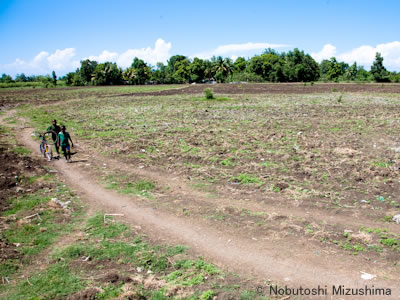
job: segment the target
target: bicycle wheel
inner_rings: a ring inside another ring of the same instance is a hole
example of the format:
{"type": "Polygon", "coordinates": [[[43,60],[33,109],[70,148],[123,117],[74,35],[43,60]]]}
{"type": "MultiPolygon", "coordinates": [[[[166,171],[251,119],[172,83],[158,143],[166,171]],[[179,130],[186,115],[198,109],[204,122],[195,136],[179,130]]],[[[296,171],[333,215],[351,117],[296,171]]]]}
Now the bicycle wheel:
{"type": "Polygon", "coordinates": [[[43,141],[40,143],[40,151],[42,155],[46,158],[46,154],[45,145],[43,141]]]}
{"type": "Polygon", "coordinates": [[[48,130],[50,131],[47,131],[42,134],[45,139],[49,145],[50,144],[56,146],[59,142],[59,138],[58,134],[54,131],[52,130],[48,130]],[[53,137],[55,137],[55,140],[53,140],[53,137]]]}

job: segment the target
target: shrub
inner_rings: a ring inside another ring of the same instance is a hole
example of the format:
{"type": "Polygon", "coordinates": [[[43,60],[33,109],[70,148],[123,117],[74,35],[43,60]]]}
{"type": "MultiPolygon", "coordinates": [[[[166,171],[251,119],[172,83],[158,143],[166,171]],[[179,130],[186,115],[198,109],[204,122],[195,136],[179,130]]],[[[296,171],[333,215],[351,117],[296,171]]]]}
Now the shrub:
{"type": "Polygon", "coordinates": [[[204,88],[204,92],[203,90],[206,99],[215,99],[212,89],[208,88],[206,88],[205,90],[204,88]]]}

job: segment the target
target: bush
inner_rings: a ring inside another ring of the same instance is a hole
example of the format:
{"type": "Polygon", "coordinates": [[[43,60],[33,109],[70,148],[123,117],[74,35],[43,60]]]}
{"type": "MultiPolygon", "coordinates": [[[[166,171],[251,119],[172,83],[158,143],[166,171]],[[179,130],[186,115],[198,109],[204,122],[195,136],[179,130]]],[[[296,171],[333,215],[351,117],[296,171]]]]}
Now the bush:
{"type": "Polygon", "coordinates": [[[203,90],[206,99],[215,99],[212,89],[208,88],[206,88],[205,90],[204,88],[204,92],[203,90]]]}

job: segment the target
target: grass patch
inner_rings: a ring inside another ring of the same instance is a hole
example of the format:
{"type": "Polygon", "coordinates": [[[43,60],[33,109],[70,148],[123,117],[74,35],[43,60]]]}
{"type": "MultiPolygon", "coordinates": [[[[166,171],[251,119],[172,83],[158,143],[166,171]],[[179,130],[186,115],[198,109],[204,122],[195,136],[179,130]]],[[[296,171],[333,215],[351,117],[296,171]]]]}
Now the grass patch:
{"type": "Polygon", "coordinates": [[[262,185],[263,183],[260,179],[250,174],[244,173],[242,174],[240,174],[232,179],[236,180],[235,181],[241,184],[246,185],[253,184],[262,185]]]}
{"type": "Polygon", "coordinates": [[[21,146],[19,146],[12,148],[12,150],[13,152],[23,156],[25,155],[29,155],[33,152],[31,150],[25,147],[21,146]]]}
{"type": "Polygon", "coordinates": [[[201,258],[195,260],[181,260],[174,264],[175,271],[166,276],[166,280],[171,283],[178,285],[187,286],[191,286],[198,285],[204,282],[207,278],[209,276],[221,273],[221,271],[213,265],[207,263],[201,258]]]}
{"type": "Polygon", "coordinates": [[[99,214],[89,219],[87,223],[89,228],[85,231],[94,236],[101,237],[103,240],[107,238],[112,238],[117,237],[128,230],[128,227],[124,224],[119,223],[112,221],[114,220],[105,219],[103,214],[99,214]]]}
{"type": "Polygon", "coordinates": [[[126,176],[117,176],[111,175],[106,178],[106,186],[105,184],[106,189],[116,190],[120,193],[130,195],[135,195],[142,196],[148,198],[152,198],[151,192],[155,189],[155,185],[152,181],[146,180],[137,180],[131,183],[126,176]]]}
{"type": "Polygon", "coordinates": [[[378,161],[375,161],[371,162],[371,165],[377,167],[382,168],[386,168],[391,166],[395,163],[393,162],[378,161]]]}
{"type": "Polygon", "coordinates": [[[231,158],[227,158],[225,159],[220,162],[222,166],[223,165],[227,167],[234,167],[236,165],[232,160],[231,158]]]}
{"type": "Polygon", "coordinates": [[[10,205],[10,209],[2,213],[2,215],[6,216],[20,212],[28,211],[39,205],[43,203],[47,203],[50,199],[52,197],[46,196],[44,196],[41,192],[34,194],[26,194],[22,196],[16,198],[12,198],[11,201],[10,205]]]}
{"type": "Polygon", "coordinates": [[[210,99],[206,98],[202,98],[196,97],[191,100],[196,101],[213,102],[221,102],[230,101],[233,99],[226,97],[217,97],[210,99]]]}
{"type": "Polygon", "coordinates": [[[85,283],[77,276],[72,273],[66,263],[59,262],[51,265],[44,271],[38,272],[29,278],[30,285],[27,280],[21,280],[13,290],[8,295],[8,299],[60,299],[72,294],[77,291],[81,290],[85,283]]]}

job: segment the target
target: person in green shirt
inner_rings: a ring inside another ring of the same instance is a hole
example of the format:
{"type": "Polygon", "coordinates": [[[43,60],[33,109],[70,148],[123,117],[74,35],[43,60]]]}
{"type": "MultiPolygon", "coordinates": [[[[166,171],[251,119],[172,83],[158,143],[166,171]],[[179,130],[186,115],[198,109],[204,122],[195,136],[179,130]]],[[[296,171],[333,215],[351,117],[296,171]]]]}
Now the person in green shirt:
{"type": "Polygon", "coordinates": [[[59,149],[60,145],[58,138],[58,134],[60,133],[61,129],[59,125],[57,125],[57,121],[55,120],[53,120],[52,123],[52,125],[47,128],[47,131],[52,131],[55,133],[52,133],[52,139],[56,149],[57,155],[56,159],[60,157],[59,149]]]}
{"type": "Polygon", "coordinates": [[[61,130],[58,135],[59,137],[60,145],[67,162],[70,163],[72,162],[71,157],[70,146],[69,141],[71,141],[71,147],[73,147],[73,143],[71,138],[69,134],[66,130],[66,127],[62,125],[61,130]]]}

